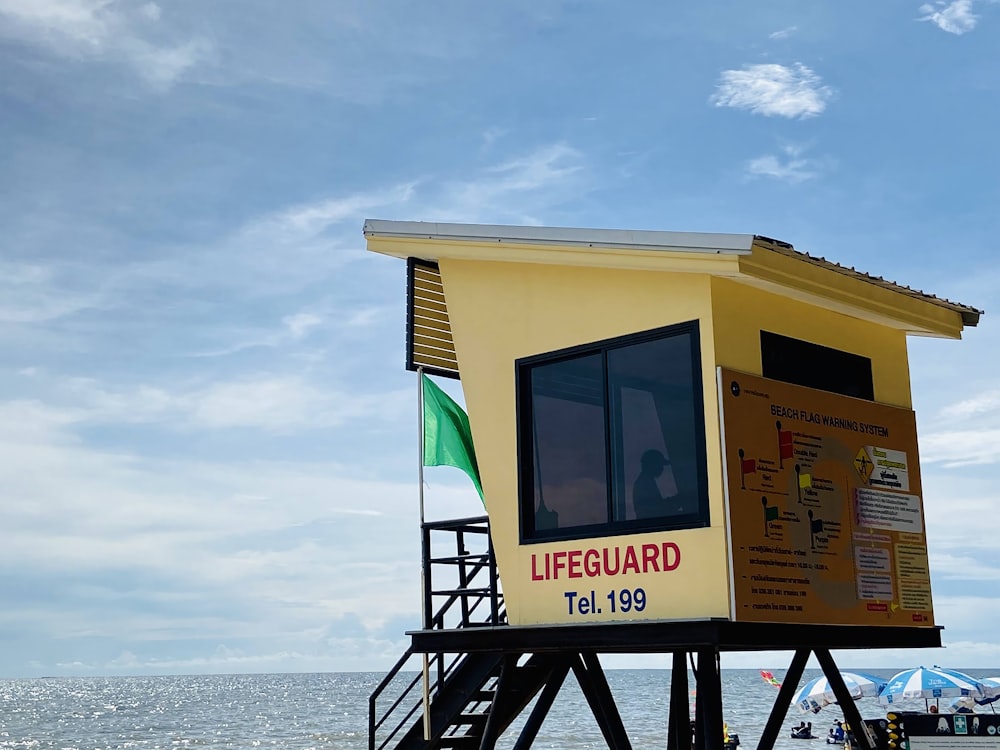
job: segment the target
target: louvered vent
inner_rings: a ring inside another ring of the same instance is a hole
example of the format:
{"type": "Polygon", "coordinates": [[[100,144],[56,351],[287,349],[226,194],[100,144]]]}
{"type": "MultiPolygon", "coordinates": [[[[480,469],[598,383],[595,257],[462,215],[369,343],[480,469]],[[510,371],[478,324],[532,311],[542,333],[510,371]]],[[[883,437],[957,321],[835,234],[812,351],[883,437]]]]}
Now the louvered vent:
{"type": "Polygon", "coordinates": [[[409,257],[407,264],[407,370],[422,368],[428,373],[458,379],[459,371],[438,264],[409,257]]]}

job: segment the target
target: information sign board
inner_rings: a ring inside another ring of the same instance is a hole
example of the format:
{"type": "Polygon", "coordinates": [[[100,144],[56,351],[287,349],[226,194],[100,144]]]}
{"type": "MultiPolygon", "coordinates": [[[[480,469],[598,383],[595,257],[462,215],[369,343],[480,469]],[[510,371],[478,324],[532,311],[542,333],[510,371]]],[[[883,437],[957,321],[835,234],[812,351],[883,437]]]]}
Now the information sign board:
{"type": "Polygon", "coordinates": [[[913,411],[718,368],[731,568],[731,605],[734,620],[863,625],[934,626],[914,416],[913,411]]]}

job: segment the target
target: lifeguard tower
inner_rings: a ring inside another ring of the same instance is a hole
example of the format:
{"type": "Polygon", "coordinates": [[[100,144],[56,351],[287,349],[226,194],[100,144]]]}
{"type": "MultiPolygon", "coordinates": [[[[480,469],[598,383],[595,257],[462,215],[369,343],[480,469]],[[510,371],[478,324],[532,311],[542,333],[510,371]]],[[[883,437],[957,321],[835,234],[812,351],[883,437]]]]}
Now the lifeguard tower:
{"type": "Polygon", "coordinates": [[[471,225],[369,220],[364,228],[369,250],[407,261],[407,368],[461,380],[481,475],[486,517],[423,524],[424,619],[405,656],[371,697],[370,748],[493,748],[501,732],[537,697],[514,747],[529,748],[565,677],[575,674],[610,748],[629,748],[629,739],[597,657],[599,653],[672,653],[671,697],[665,737],[669,750],[722,748],[723,722],[719,652],[787,649],[793,657],[758,748],[771,749],[810,653],[816,654],[851,725],[863,725],[829,650],[940,646],[941,636],[933,614],[916,435],[907,361],[907,335],[959,338],[965,326],[975,326],[982,312],[797,251],[787,243],[752,235],[471,225]],[[402,697],[390,694],[406,658],[424,656],[424,677],[402,682],[402,697]],[[696,716],[688,716],[688,661],[696,673],[696,716]],[[441,535],[457,544],[443,553],[434,546],[441,535]]]}

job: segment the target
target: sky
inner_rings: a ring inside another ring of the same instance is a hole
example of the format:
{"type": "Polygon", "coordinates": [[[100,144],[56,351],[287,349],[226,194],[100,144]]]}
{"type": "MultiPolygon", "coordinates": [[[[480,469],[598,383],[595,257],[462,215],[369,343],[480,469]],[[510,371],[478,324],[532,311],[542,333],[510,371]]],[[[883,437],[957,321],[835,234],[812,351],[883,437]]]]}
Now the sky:
{"type": "MultiPolygon", "coordinates": [[[[918,421],[935,611],[947,649],[838,653],[843,666],[1000,665],[1000,401],[998,304],[1000,213],[1000,3],[989,0],[720,3],[569,0],[448,1],[0,0],[0,676],[384,670],[401,654],[419,617],[415,375],[404,370],[405,264],[364,250],[364,218],[760,234],[789,242],[798,249],[987,311],[963,341],[910,339],[913,399],[918,421]]],[[[438,467],[425,476],[429,518],[450,518],[481,513],[478,497],[460,471],[438,467]]],[[[784,668],[791,654],[726,655],[722,667],[784,668]]],[[[617,666],[669,665],[667,657],[613,660],[617,666]]]]}

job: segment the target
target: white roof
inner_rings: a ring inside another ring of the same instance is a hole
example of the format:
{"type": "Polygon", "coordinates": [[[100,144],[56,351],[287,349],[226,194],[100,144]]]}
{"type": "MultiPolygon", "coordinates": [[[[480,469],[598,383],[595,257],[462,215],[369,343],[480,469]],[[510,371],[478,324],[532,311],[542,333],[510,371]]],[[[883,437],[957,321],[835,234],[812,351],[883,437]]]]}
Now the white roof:
{"type": "Polygon", "coordinates": [[[751,254],[754,236],[750,234],[701,233],[661,231],[468,224],[367,219],[364,225],[365,237],[388,237],[526,245],[531,244],[588,247],[736,255],[751,254]]]}

